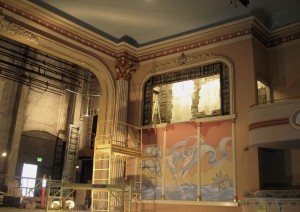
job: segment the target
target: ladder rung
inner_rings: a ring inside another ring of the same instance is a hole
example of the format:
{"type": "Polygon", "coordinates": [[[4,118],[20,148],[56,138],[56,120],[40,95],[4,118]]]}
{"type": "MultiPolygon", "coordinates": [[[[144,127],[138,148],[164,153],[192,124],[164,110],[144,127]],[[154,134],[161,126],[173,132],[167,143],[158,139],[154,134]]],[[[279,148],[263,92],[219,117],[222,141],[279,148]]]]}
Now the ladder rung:
{"type": "Polygon", "coordinates": [[[93,160],[105,161],[105,160],[108,161],[110,160],[108,159],[95,159],[93,160]]]}
{"type": "Polygon", "coordinates": [[[108,178],[100,178],[102,179],[98,178],[100,179],[94,179],[94,181],[98,181],[96,180],[101,181],[108,181],[110,179],[108,178]]]}

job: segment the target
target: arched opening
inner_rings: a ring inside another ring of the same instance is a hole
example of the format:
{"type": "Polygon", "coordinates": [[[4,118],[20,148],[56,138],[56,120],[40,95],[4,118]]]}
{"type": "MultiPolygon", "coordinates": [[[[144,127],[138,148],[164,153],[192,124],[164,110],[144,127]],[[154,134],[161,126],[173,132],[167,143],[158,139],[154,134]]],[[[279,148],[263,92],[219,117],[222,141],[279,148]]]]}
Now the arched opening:
{"type": "MultiPolygon", "coordinates": [[[[35,46],[30,46],[1,36],[1,63],[0,86],[1,108],[3,108],[2,117],[7,120],[1,123],[1,131],[4,138],[0,144],[2,148],[8,151],[7,159],[1,163],[0,173],[7,174],[11,176],[21,175],[23,163],[27,162],[38,166],[37,175],[40,179],[44,175],[53,179],[86,183],[91,181],[93,168],[90,162],[93,158],[93,145],[97,130],[97,121],[111,119],[113,110],[111,106],[114,101],[114,91],[111,77],[106,67],[96,59],[82,54],[76,54],[68,49],[57,48],[57,52],[46,52],[46,48],[55,49],[54,43],[46,43],[35,46]],[[68,159],[68,154],[72,155],[70,143],[77,145],[75,157],[68,159]],[[79,171],[86,171],[84,179],[79,171]],[[66,171],[72,166],[72,171],[66,171]],[[70,160],[69,166],[65,165],[70,160]],[[21,148],[14,148],[21,145],[21,148]]],[[[7,182],[1,180],[1,184],[7,182]]]]}

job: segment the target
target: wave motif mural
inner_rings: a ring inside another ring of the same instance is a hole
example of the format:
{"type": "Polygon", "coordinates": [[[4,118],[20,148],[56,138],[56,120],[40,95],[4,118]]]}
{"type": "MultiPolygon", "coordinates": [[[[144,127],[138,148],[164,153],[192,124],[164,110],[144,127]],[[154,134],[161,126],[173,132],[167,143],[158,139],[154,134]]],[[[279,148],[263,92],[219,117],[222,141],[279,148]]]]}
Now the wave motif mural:
{"type": "MultiPolygon", "coordinates": [[[[194,142],[191,146],[191,141],[197,141],[197,136],[189,136],[186,140],[175,143],[169,150],[165,159],[167,174],[171,175],[171,179],[166,179],[166,193],[167,199],[196,200],[197,185],[193,179],[197,176],[187,178],[188,175],[198,175],[196,174],[191,174],[188,172],[195,172],[198,155],[198,143],[194,142]]],[[[215,173],[215,175],[211,177],[211,184],[205,185],[201,185],[201,195],[203,200],[218,201],[228,201],[232,200],[233,195],[232,180],[228,178],[228,175],[224,174],[220,171],[215,173]]],[[[231,141],[231,137],[226,137],[220,140],[217,150],[214,146],[205,143],[203,139],[200,139],[200,158],[203,164],[204,156],[207,155],[207,163],[214,168],[221,166],[227,159],[228,154],[226,148],[227,144],[231,141]],[[219,154],[218,159],[217,158],[217,154],[219,154]]],[[[153,156],[152,158],[145,160],[143,166],[145,167],[157,177],[161,177],[162,173],[162,151],[160,147],[150,147],[145,149],[145,154],[153,156]]],[[[143,198],[147,199],[151,199],[155,196],[160,198],[161,192],[161,184],[156,182],[155,189],[151,188],[151,189],[144,187],[143,198]]]]}
{"type": "MultiPolygon", "coordinates": [[[[212,144],[205,142],[203,137],[200,139],[200,143],[198,145],[197,136],[193,135],[191,136],[187,136],[186,139],[171,144],[166,150],[165,165],[165,188],[166,198],[170,200],[197,200],[197,185],[199,174],[197,173],[198,157],[198,148],[200,145],[201,177],[201,196],[203,201],[232,201],[233,197],[233,184],[230,175],[232,175],[232,162],[227,150],[231,151],[231,136],[225,136],[212,144]]],[[[143,166],[148,169],[148,175],[151,171],[153,177],[151,181],[152,186],[143,186],[143,199],[160,199],[162,190],[161,184],[162,178],[162,150],[159,146],[153,147],[154,146],[145,149],[144,154],[150,155],[154,157],[144,160],[143,166]]]]}

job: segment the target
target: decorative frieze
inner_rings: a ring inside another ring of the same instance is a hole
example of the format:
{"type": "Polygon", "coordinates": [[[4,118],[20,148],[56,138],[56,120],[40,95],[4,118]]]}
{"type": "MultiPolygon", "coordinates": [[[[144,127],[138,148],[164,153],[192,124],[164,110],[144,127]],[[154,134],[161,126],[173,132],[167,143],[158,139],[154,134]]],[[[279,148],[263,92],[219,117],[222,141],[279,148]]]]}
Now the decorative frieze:
{"type": "Polygon", "coordinates": [[[171,69],[176,69],[174,68],[182,67],[194,64],[211,60],[217,57],[217,55],[213,53],[208,53],[210,54],[203,54],[187,56],[185,55],[186,58],[185,63],[182,63],[178,62],[178,58],[175,58],[165,63],[159,64],[154,68],[150,71],[155,73],[171,69]]]}
{"type": "Polygon", "coordinates": [[[31,32],[20,26],[14,23],[8,22],[10,21],[5,20],[4,15],[1,14],[1,11],[0,14],[0,30],[3,31],[7,32],[22,39],[24,39],[34,43],[38,43],[38,36],[37,36],[31,32]]]}

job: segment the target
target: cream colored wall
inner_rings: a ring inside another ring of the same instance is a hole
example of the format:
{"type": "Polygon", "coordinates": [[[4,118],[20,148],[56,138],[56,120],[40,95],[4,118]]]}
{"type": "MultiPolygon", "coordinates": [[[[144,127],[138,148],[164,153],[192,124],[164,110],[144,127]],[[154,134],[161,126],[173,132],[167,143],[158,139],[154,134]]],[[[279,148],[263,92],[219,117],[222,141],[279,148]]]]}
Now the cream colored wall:
{"type": "Polygon", "coordinates": [[[300,52],[300,39],[294,41],[288,42],[277,46],[270,49],[269,52],[270,69],[272,73],[272,86],[274,90],[274,100],[279,99],[291,98],[300,96],[299,92],[300,88],[300,76],[299,72],[300,68],[299,58],[300,52]]]}
{"type": "MultiPolygon", "coordinates": [[[[186,56],[194,54],[206,54],[213,53],[217,55],[223,56],[231,60],[234,67],[233,73],[234,75],[234,105],[235,109],[234,112],[237,116],[236,123],[236,145],[237,177],[237,194],[239,199],[242,199],[244,192],[256,190],[259,188],[258,175],[257,149],[253,148],[248,151],[243,150],[248,146],[248,111],[251,105],[252,105],[256,102],[255,89],[256,84],[255,80],[254,63],[252,48],[252,41],[250,38],[243,40],[237,41],[226,45],[222,45],[204,50],[200,49],[191,52],[185,51],[186,56]]],[[[149,63],[142,64],[137,72],[133,76],[131,80],[130,93],[130,99],[129,114],[135,114],[130,117],[129,121],[134,124],[141,123],[142,115],[138,116],[134,115],[139,113],[139,108],[142,104],[142,98],[143,94],[141,88],[143,84],[151,74],[151,70],[156,65],[175,58],[180,55],[174,55],[173,58],[168,58],[164,61],[158,61],[154,60],[149,63]]],[[[209,211],[219,211],[220,207],[203,206],[163,205],[156,206],[156,211],[180,211],[188,209],[188,211],[196,211],[200,210],[209,211]]],[[[231,208],[222,207],[221,211],[241,211],[241,208],[229,207],[231,208]]]]}
{"type": "Polygon", "coordinates": [[[268,50],[266,46],[256,39],[254,37],[253,42],[253,50],[254,64],[254,68],[256,75],[256,79],[262,82],[270,87],[271,85],[271,80],[269,66],[268,50]]]}

